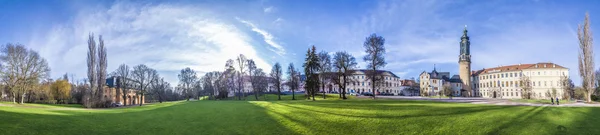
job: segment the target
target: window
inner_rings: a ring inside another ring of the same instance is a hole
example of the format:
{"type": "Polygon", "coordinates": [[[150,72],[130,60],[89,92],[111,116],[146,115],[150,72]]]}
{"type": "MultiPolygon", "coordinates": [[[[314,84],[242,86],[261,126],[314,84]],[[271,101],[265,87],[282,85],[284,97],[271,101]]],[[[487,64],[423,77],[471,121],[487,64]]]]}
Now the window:
{"type": "Polygon", "coordinates": [[[500,78],[504,78],[504,74],[501,74],[500,78]]]}
{"type": "Polygon", "coordinates": [[[540,75],[540,72],[538,70],[538,75],[540,75]]]}
{"type": "Polygon", "coordinates": [[[544,82],[544,86],[547,86],[547,82],[545,80],[544,82]]]}
{"type": "Polygon", "coordinates": [[[536,82],[533,82],[533,86],[536,86],[535,83],[536,82]]]}

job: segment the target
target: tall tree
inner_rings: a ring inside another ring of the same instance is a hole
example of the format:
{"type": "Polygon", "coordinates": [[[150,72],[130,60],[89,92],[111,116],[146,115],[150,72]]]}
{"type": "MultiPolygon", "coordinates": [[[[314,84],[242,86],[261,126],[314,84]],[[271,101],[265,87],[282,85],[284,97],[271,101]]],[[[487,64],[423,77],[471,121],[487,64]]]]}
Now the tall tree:
{"type": "Polygon", "coordinates": [[[111,97],[111,93],[103,93],[105,92],[104,87],[106,85],[107,67],[107,52],[102,35],[99,35],[99,44],[97,53],[98,53],[97,71],[97,75],[96,75],[98,83],[96,84],[98,88],[97,93],[99,97],[98,97],[102,103],[106,101],[105,96],[111,97]]]}
{"type": "MultiPolygon", "coordinates": [[[[116,70],[111,73],[112,76],[116,76],[117,78],[117,96],[120,95],[122,96],[124,106],[125,105],[127,105],[127,101],[126,103],[127,98],[127,94],[129,93],[133,82],[130,80],[132,79],[131,75],[131,71],[129,66],[125,64],[121,64],[116,70]]],[[[121,97],[117,97],[115,98],[119,98],[121,97]]]]}
{"type": "Polygon", "coordinates": [[[1,70],[0,74],[5,87],[12,93],[13,102],[16,103],[16,98],[19,97],[20,101],[19,103],[23,104],[26,91],[30,91],[33,90],[35,85],[39,84],[40,81],[49,76],[50,68],[49,68],[46,60],[40,56],[37,52],[33,50],[27,49],[23,45],[19,44],[9,44],[2,46],[0,52],[0,62],[1,70]]]}
{"type": "Polygon", "coordinates": [[[367,62],[367,68],[370,70],[366,72],[367,80],[368,78],[371,82],[371,86],[373,94],[373,98],[375,99],[375,90],[379,87],[381,87],[383,82],[384,82],[384,77],[382,76],[382,72],[378,72],[377,70],[386,66],[385,57],[386,50],[384,45],[385,41],[385,39],[381,36],[379,36],[374,33],[367,37],[366,40],[363,45],[367,54],[367,55],[363,57],[363,61],[367,62]]]}
{"type": "Polygon", "coordinates": [[[335,84],[337,84],[340,90],[341,90],[340,94],[342,99],[347,99],[345,95],[346,93],[346,88],[347,84],[354,81],[349,78],[353,73],[354,75],[354,68],[356,68],[357,63],[354,57],[348,53],[346,52],[336,52],[333,59],[333,66],[334,66],[336,71],[337,71],[336,75],[337,76],[332,78],[335,84]]]}
{"type": "Polygon", "coordinates": [[[276,89],[278,93],[278,100],[281,100],[281,95],[282,77],[282,69],[281,65],[277,62],[273,67],[270,74],[271,77],[273,82],[272,82],[276,89]]]}
{"type": "Polygon", "coordinates": [[[257,74],[253,74],[257,68],[254,61],[251,59],[249,59],[248,61],[247,59],[248,73],[250,76],[250,81],[252,86],[251,89],[252,87],[252,92],[254,92],[255,98],[257,101],[258,99],[258,93],[255,88],[257,88],[253,86],[257,84],[253,83],[256,81],[253,79],[257,78],[254,76],[257,74]]]}
{"type": "Polygon", "coordinates": [[[300,80],[299,77],[299,70],[294,67],[293,63],[290,63],[288,67],[288,83],[287,83],[289,88],[291,89],[292,93],[292,100],[295,100],[295,89],[296,91],[299,87],[300,80]]]}
{"type": "MultiPolygon", "coordinates": [[[[224,93],[220,95],[223,98],[227,98],[230,91],[234,91],[234,95],[240,95],[240,93],[236,93],[236,90],[234,89],[237,89],[236,84],[237,74],[238,72],[236,71],[234,62],[232,59],[228,59],[225,66],[225,70],[222,75],[224,75],[222,79],[223,79],[224,82],[222,83],[224,87],[223,88],[221,93],[224,93]]],[[[240,100],[242,99],[237,99],[240,100]]]]}
{"type": "Polygon", "coordinates": [[[89,90],[86,90],[84,97],[84,106],[88,107],[89,108],[93,106],[97,100],[95,100],[96,96],[94,91],[98,90],[97,89],[97,72],[96,65],[97,61],[96,52],[96,43],[93,34],[90,34],[88,38],[88,43],[87,64],[87,70],[88,68],[87,75],[88,79],[90,88],[89,90]]]}
{"type": "MultiPolygon", "coordinates": [[[[239,93],[243,93],[242,94],[241,96],[245,97],[246,92],[244,90],[245,77],[244,77],[246,74],[247,62],[248,64],[247,58],[242,54],[241,54],[237,57],[236,61],[238,65],[238,76],[237,83],[239,93]]],[[[237,97],[240,99],[241,101],[241,97],[237,97]]]]}
{"type": "Polygon", "coordinates": [[[331,58],[327,51],[320,51],[322,52],[318,53],[319,63],[320,67],[319,68],[320,74],[319,74],[321,86],[323,94],[323,99],[327,98],[326,97],[326,94],[325,85],[329,80],[330,82],[331,75],[330,73],[332,69],[331,58]]]}
{"type": "Polygon", "coordinates": [[[189,98],[192,98],[190,94],[192,90],[193,83],[195,83],[198,79],[196,72],[192,69],[188,67],[187,67],[183,69],[182,69],[178,75],[180,85],[182,86],[184,92],[187,99],[185,100],[189,101],[189,98]]]}
{"type": "Polygon", "coordinates": [[[587,92],[585,93],[587,102],[592,102],[591,96],[594,91],[594,80],[595,76],[594,71],[594,62],[593,45],[593,41],[592,32],[590,26],[589,17],[589,13],[586,13],[585,18],[583,24],[578,25],[578,33],[577,33],[579,41],[579,46],[580,48],[578,57],[579,69],[580,76],[582,79],[582,85],[583,89],[587,92]]]}
{"type": "Polygon", "coordinates": [[[214,84],[216,84],[221,73],[222,72],[214,71],[212,72],[210,72],[206,73],[202,79],[203,83],[203,89],[209,93],[209,98],[212,99],[216,99],[215,95],[216,95],[217,90],[217,86],[214,84]]]}
{"type": "Polygon", "coordinates": [[[150,84],[150,81],[155,79],[154,78],[156,77],[157,71],[151,68],[150,68],[143,64],[141,64],[134,67],[132,73],[131,73],[133,78],[137,84],[139,89],[139,95],[140,95],[138,99],[139,99],[140,106],[142,106],[144,101],[144,95],[146,92],[150,84]]]}
{"type": "Polygon", "coordinates": [[[310,93],[307,93],[312,96],[312,100],[315,101],[315,94],[318,90],[319,88],[319,78],[318,74],[320,65],[319,64],[319,59],[316,53],[316,47],[313,45],[312,47],[308,49],[305,62],[303,66],[306,77],[305,84],[305,90],[310,93]]]}

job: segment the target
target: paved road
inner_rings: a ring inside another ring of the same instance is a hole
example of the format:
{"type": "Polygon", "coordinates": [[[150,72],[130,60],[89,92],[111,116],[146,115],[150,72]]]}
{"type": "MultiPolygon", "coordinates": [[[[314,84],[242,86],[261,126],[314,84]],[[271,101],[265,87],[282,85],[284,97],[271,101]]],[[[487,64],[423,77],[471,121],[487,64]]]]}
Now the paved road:
{"type": "Polygon", "coordinates": [[[451,102],[465,103],[480,104],[502,105],[524,106],[546,106],[567,107],[600,107],[600,104],[588,104],[579,102],[575,103],[571,103],[556,105],[547,104],[531,103],[515,102],[508,99],[492,99],[488,98],[472,97],[453,97],[453,99],[443,98],[440,99],[438,98],[421,97],[415,96],[378,96],[378,98],[394,99],[411,100],[428,100],[432,101],[451,102]]]}

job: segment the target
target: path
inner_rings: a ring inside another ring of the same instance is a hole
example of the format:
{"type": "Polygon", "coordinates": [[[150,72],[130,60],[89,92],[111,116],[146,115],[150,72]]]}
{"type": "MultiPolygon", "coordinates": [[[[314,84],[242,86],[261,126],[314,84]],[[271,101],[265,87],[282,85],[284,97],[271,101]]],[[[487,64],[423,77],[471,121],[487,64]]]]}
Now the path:
{"type": "Polygon", "coordinates": [[[518,102],[512,101],[508,99],[493,99],[489,98],[473,97],[453,97],[453,99],[443,98],[440,99],[438,98],[420,97],[414,96],[378,96],[377,98],[393,99],[412,100],[427,100],[432,101],[451,102],[464,103],[481,104],[502,105],[523,106],[546,106],[567,107],[600,107],[600,104],[588,104],[580,102],[563,104],[557,105],[546,104],[534,103],[530,103],[518,102]]]}

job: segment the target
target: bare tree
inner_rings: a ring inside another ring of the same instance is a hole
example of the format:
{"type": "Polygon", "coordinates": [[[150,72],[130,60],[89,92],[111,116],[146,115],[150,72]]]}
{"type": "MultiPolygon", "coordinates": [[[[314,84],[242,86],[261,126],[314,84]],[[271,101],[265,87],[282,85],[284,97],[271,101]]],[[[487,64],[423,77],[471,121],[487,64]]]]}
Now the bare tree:
{"type": "MultiPolygon", "coordinates": [[[[225,70],[222,75],[224,75],[222,79],[224,80],[221,80],[225,82],[221,83],[224,85],[224,89],[220,89],[223,91],[219,93],[228,93],[231,91],[235,92],[234,93],[234,97],[235,95],[239,95],[241,93],[236,93],[236,88],[237,90],[236,84],[236,80],[238,76],[237,73],[238,73],[235,68],[234,62],[232,59],[228,59],[225,66],[225,70]]],[[[225,98],[229,97],[228,96],[228,94],[224,94],[220,97],[225,98]]],[[[241,97],[240,99],[237,100],[241,100],[241,97]]]]}
{"type": "Polygon", "coordinates": [[[332,78],[333,80],[338,86],[341,91],[340,93],[342,99],[347,99],[345,95],[346,91],[346,84],[350,83],[350,82],[354,81],[349,78],[353,73],[354,75],[354,67],[355,69],[357,64],[355,59],[353,56],[346,52],[336,52],[333,59],[333,64],[335,68],[336,71],[337,69],[337,76],[332,78]]]}
{"type": "Polygon", "coordinates": [[[453,93],[451,86],[451,84],[449,83],[445,83],[442,88],[443,92],[442,92],[440,92],[440,99],[442,95],[442,93],[444,94],[444,95],[449,97],[449,99],[452,99],[453,93]]]}
{"type": "Polygon", "coordinates": [[[210,72],[206,73],[202,79],[203,85],[203,89],[209,93],[209,98],[212,99],[216,99],[215,94],[216,96],[217,88],[216,84],[217,82],[220,75],[221,77],[221,73],[217,71],[212,71],[214,72],[210,72]]]}
{"type": "Polygon", "coordinates": [[[178,75],[180,85],[181,85],[187,99],[185,100],[189,101],[189,98],[192,98],[191,91],[192,91],[193,83],[195,83],[198,79],[196,72],[192,69],[188,67],[183,69],[182,69],[178,75]]]}
{"type": "Polygon", "coordinates": [[[299,70],[294,67],[293,63],[290,63],[288,67],[288,83],[287,83],[289,88],[291,89],[292,93],[292,100],[295,100],[295,89],[296,91],[299,87],[300,80],[299,77],[299,70]]]}
{"type": "Polygon", "coordinates": [[[531,81],[529,77],[525,75],[521,75],[523,76],[520,79],[520,80],[519,84],[522,90],[521,92],[522,92],[521,94],[522,98],[527,99],[531,99],[532,91],[531,81]]]}
{"type": "Polygon", "coordinates": [[[580,48],[578,57],[579,69],[580,76],[582,79],[582,86],[586,91],[585,95],[586,95],[586,102],[592,102],[591,97],[594,91],[594,64],[593,43],[593,39],[589,19],[589,13],[586,14],[583,24],[578,25],[578,32],[579,46],[580,48]]]}
{"type": "Polygon", "coordinates": [[[144,99],[144,95],[146,92],[150,84],[151,79],[152,81],[156,77],[157,71],[146,66],[147,65],[141,64],[134,67],[132,73],[131,73],[133,78],[137,84],[139,88],[139,102],[141,107],[143,104],[144,99]]]}
{"type": "Polygon", "coordinates": [[[158,74],[157,73],[155,78],[154,76],[154,80],[151,81],[151,88],[152,92],[151,93],[158,98],[159,102],[160,103],[161,103],[165,100],[166,96],[166,91],[170,88],[171,88],[170,84],[168,82],[164,81],[164,78],[158,76],[158,74]]]}
{"type": "Polygon", "coordinates": [[[329,80],[330,82],[331,75],[330,73],[332,69],[331,58],[328,52],[322,51],[319,54],[318,52],[319,63],[320,67],[319,68],[320,74],[319,74],[321,86],[323,94],[323,99],[327,98],[326,97],[326,94],[325,85],[329,80]]]}
{"type": "Polygon", "coordinates": [[[111,93],[109,93],[105,94],[104,86],[106,85],[107,67],[107,52],[106,48],[104,44],[104,39],[103,41],[102,35],[99,35],[99,44],[97,53],[98,53],[97,71],[97,79],[98,83],[96,84],[98,88],[97,93],[99,97],[97,98],[100,99],[100,102],[106,102],[105,96],[108,95],[108,97],[111,97],[111,93]]]}
{"type": "MultiPolygon", "coordinates": [[[[259,68],[254,70],[252,77],[253,78],[251,83],[256,96],[255,96],[257,101],[258,99],[258,95],[264,92],[268,89],[268,85],[270,81],[266,74],[262,69],[259,68]]],[[[265,101],[266,99],[266,95],[262,95],[265,96],[265,101]]]]}
{"type": "MultiPolygon", "coordinates": [[[[121,95],[123,100],[123,104],[126,105],[127,105],[127,101],[126,103],[127,98],[127,94],[128,94],[132,84],[131,78],[132,78],[130,73],[131,73],[129,66],[125,64],[121,64],[116,70],[111,73],[112,76],[116,76],[117,78],[117,92],[119,92],[115,95],[121,95]]],[[[119,98],[121,97],[116,97],[119,98]]]]}
{"type": "Polygon", "coordinates": [[[50,69],[48,66],[47,61],[43,58],[35,51],[26,49],[23,45],[19,44],[8,44],[4,45],[0,51],[0,60],[1,70],[0,74],[3,82],[5,86],[11,94],[13,99],[13,103],[16,103],[16,98],[19,97],[20,99],[19,104],[24,102],[25,93],[34,89],[37,84],[45,78],[49,76],[50,69]]]}
{"type": "Polygon", "coordinates": [[[565,76],[561,76],[560,85],[563,92],[563,99],[569,99],[574,98],[574,87],[575,87],[573,82],[568,76],[564,75],[565,76]]]}
{"type": "MultiPolygon", "coordinates": [[[[239,68],[238,75],[237,83],[238,88],[238,92],[243,94],[240,96],[246,97],[244,89],[244,85],[245,81],[244,77],[246,74],[247,62],[248,64],[247,58],[242,54],[240,54],[236,60],[238,65],[238,70],[239,68]]],[[[237,98],[241,100],[241,97],[239,97],[237,98]]]]}
{"type": "Polygon", "coordinates": [[[367,63],[367,67],[370,70],[365,73],[367,77],[371,82],[371,86],[373,94],[373,98],[375,99],[375,90],[379,87],[383,85],[381,84],[385,81],[384,80],[381,72],[376,71],[381,68],[385,67],[386,63],[385,60],[385,56],[384,56],[386,52],[384,44],[385,43],[385,39],[381,36],[379,36],[375,34],[371,34],[370,36],[366,38],[366,40],[363,45],[366,50],[364,51],[368,54],[362,58],[367,63]]]}
{"type": "Polygon", "coordinates": [[[257,68],[254,61],[251,59],[249,59],[248,61],[247,59],[248,73],[250,76],[250,81],[252,86],[251,89],[252,87],[252,92],[254,92],[255,98],[257,101],[258,99],[258,93],[256,89],[254,88],[257,88],[253,85],[258,85],[254,82],[257,82],[253,79],[255,79],[257,74],[253,74],[257,69],[257,68]]]}
{"type": "Polygon", "coordinates": [[[278,100],[281,100],[281,95],[282,77],[282,69],[281,65],[277,62],[273,67],[271,71],[270,75],[272,79],[273,84],[275,87],[278,93],[278,100]]]}
{"type": "Polygon", "coordinates": [[[88,39],[88,43],[87,64],[87,69],[88,69],[87,73],[90,89],[85,91],[84,98],[84,105],[88,108],[92,107],[92,106],[98,100],[95,100],[95,92],[93,91],[97,90],[97,72],[96,65],[97,61],[96,52],[96,43],[93,34],[90,34],[88,39]]]}

